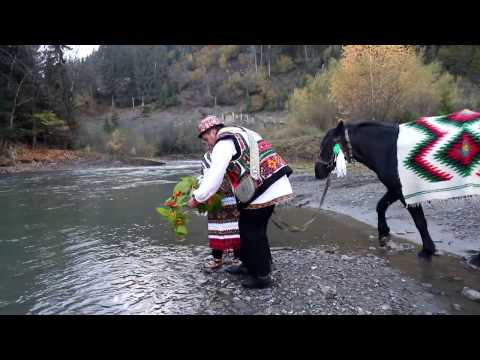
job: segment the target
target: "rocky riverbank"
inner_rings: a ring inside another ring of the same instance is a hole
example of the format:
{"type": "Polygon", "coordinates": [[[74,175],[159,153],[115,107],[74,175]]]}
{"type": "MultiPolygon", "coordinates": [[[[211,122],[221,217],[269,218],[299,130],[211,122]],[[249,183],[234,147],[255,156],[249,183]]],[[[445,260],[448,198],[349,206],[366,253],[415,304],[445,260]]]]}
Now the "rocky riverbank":
{"type": "MultiPolygon", "coordinates": [[[[424,210],[430,233],[439,253],[448,252],[467,259],[480,250],[480,204],[479,200],[467,201],[459,201],[453,200],[445,203],[434,202],[423,205],[424,210]]],[[[346,215],[377,228],[377,223],[376,205],[386,191],[385,187],[378,179],[374,173],[362,165],[357,164],[353,167],[349,166],[349,172],[346,178],[337,178],[333,174],[331,185],[322,208],[346,215]]],[[[316,180],[312,174],[298,173],[291,176],[292,183],[296,197],[291,205],[296,206],[317,208],[325,182],[316,180]]],[[[391,234],[405,238],[421,245],[421,238],[410,215],[399,201],[389,207],[387,211],[387,222],[391,230],[391,234]]]]}
{"type": "Polygon", "coordinates": [[[107,154],[93,153],[88,153],[80,151],[62,150],[50,150],[29,151],[28,155],[22,154],[14,160],[0,159],[0,175],[29,172],[56,170],[82,169],[89,168],[102,167],[107,168],[111,167],[134,166],[157,166],[164,165],[166,161],[176,159],[184,159],[184,157],[160,159],[155,159],[136,157],[112,157],[107,154]]]}
{"type": "Polygon", "coordinates": [[[283,314],[318,315],[427,314],[449,314],[451,309],[439,303],[434,294],[418,283],[389,266],[389,261],[371,254],[364,255],[339,253],[335,250],[327,247],[319,247],[308,249],[272,249],[274,260],[274,269],[272,273],[274,284],[270,289],[252,290],[243,289],[240,285],[241,278],[221,271],[206,275],[202,283],[206,301],[196,312],[202,314],[240,314],[279,315],[283,314]]]}

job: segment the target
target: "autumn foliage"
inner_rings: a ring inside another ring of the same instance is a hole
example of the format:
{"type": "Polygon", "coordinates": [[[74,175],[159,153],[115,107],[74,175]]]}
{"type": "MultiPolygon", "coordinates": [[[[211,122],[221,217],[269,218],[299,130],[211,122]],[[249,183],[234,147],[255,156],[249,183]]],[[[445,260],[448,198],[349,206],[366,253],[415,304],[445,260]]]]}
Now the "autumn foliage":
{"type": "Polygon", "coordinates": [[[453,77],[447,72],[442,71],[441,66],[435,62],[425,65],[422,54],[413,46],[399,45],[350,45],[343,47],[342,56],[338,62],[334,61],[326,69],[307,81],[304,87],[295,90],[289,101],[289,110],[292,127],[299,124],[312,125],[321,129],[328,128],[339,118],[357,121],[382,121],[397,122],[410,121],[418,117],[451,112],[459,101],[457,86],[453,77]]]}

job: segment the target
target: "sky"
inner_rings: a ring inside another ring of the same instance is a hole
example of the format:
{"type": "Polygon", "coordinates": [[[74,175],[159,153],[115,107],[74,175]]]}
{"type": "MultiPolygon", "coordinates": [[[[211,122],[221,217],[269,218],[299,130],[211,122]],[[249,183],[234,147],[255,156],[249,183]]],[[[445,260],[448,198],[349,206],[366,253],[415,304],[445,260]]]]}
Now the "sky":
{"type": "Polygon", "coordinates": [[[73,49],[67,53],[67,56],[72,57],[83,58],[87,56],[93,52],[94,50],[98,49],[99,45],[70,45],[73,49]]]}

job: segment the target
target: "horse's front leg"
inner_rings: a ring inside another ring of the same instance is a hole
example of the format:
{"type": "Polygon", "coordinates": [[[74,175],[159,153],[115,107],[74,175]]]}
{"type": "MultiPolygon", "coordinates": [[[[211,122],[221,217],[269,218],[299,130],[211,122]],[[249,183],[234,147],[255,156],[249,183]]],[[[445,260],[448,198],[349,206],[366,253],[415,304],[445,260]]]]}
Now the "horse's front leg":
{"type": "Polygon", "coordinates": [[[381,247],[385,247],[390,235],[390,229],[387,224],[386,219],[386,212],[389,206],[399,199],[399,196],[393,192],[389,190],[379,201],[376,209],[378,217],[378,233],[379,243],[381,247]]]}
{"type": "Polygon", "coordinates": [[[423,245],[423,248],[418,254],[419,257],[427,259],[430,259],[433,254],[435,253],[436,249],[434,244],[429,234],[426,220],[424,214],[423,209],[421,205],[417,206],[407,208],[410,213],[421,236],[423,245]]]}

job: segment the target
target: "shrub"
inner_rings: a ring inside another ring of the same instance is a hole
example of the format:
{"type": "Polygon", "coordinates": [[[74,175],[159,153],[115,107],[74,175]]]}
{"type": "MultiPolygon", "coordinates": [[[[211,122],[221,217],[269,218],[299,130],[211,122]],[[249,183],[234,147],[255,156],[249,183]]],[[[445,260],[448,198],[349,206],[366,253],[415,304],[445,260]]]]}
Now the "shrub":
{"type": "Polygon", "coordinates": [[[330,88],[331,96],[341,111],[351,118],[361,120],[402,121],[407,115],[415,118],[421,116],[432,116],[439,113],[451,111],[457,101],[457,89],[452,77],[447,73],[442,73],[441,68],[438,63],[424,64],[422,54],[417,54],[412,46],[392,45],[353,45],[344,47],[343,55],[337,70],[332,76],[330,88]]]}
{"type": "Polygon", "coordinates": [[[230,60],[237,57],[240,51],[240,46],[238,45],[226,45],[221,47],[220,51],[219,64],[221,68],[226,68],[230,60]]]}
{"type": "Polygon", "coordinates": [[[217,48],[212,48],[207,46],[200,49],[201,50],[194,54],[194,63],[196,68],[200,68],[206,70],[207,70],[213,66],[218,63],[218,61],[219,53],[217,48]]]}
{"type": "Polygon", "coordinates": [[[240,53],[238,56],[238,60],[240,65],[245,66],[250,62],[250,59],[248,55],[244,53],[240,53]]]}
{"type": "Polygon", "coordinates": [[[111,113],[105,118],[104,123],[103,129],[105,133],[110,134],[116,129],[117,129],[119,124],[118,121],[119,117],[118,113],[115,111],[111,113]]]}
{"type": "Polygon", "coordinates": [[[332,62],[328,70],[318,74],[314,77],[308,77],[306,86],[303,88],[296,88],[293,93],[289,98],[287,103],[289,114],[289,126],[313,126],[319,129],[327,129],[333,125],[338,114],[338,109],[336,105],[329,96],[329,89],[331,76],[336,70],[336,63],[332,62]]]}
{"type": "Polygon", "coordinates": [[[198,69],[189,72],[188,74],[188,78],[189,82],[195,82],[200,81],[203,77],[204,73],[202,69],[196,68],[198,69]]]}
{"type": "Polygon", "coordinates": [[[115,129],[110,135],[107,141],[105,146],[105,150],[109,153],[113,155],[117,155],[126,154],[128,150],[125,146],[125,136],[119,129],[115,129]]]}
{"type": "Polygon", "coordinates": [[[281,55],[277,61],[275,67],[275,72],[280,73],[286,73],[294,69],[295,65],[291,58],[291,57],[285,55],[281,55]]]}
{"type": "Polygon", "coordinates": [[[265,105],[265,98],[261,95],[253,95],[249,97],[249,100],[247,104],[247,112],[257,112],[263,110],[263,109],[265,105]]]}

